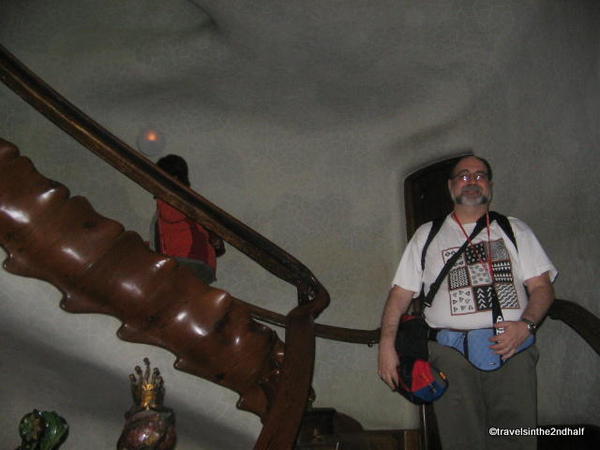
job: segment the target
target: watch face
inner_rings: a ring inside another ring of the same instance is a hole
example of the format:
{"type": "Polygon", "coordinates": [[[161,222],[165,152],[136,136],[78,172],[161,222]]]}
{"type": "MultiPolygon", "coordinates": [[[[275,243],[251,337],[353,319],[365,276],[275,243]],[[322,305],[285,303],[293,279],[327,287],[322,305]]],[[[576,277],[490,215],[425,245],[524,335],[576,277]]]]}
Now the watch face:
{"type": "Polygon", "coordinates": [[[535,333],[537,325],[534,322],[527,319],[520,319],[527,324],[528,328],[528,329],[532,334],[535,333]]]}

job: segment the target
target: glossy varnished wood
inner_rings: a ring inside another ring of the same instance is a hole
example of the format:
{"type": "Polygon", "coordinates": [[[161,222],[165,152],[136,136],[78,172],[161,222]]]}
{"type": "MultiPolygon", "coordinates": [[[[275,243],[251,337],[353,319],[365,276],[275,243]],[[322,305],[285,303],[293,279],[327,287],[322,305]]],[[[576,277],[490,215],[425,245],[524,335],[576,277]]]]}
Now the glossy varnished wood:
{"type": "Polygon", "coordinates": [[[4,266],[8,272],[49,281],[64,294],[60,307],[70,312],[110,314],[123,322],[117,333],[122,339],[161,346],[176,355],[175,367],[224,386],[240,393],[240,407],[265,417],[270,405],[270,395],[276,390],[284,357],[283,344],[272,330],[252,319],[248,306],[225,292],[208,286],[172,259],[150,251],[136,233],[124,230],[123,226],[98,214],[84,197],[70,197],[67,188],[40,175],[29,159],[19,156],[17,149],[6,141],[0,140],[0,243],[9,254],[4,266]]]}
{"type": "Polygon", "coordinates": [[[301,293],[299,297],[311,302],[320,293],[319,297],[326,301],[312,312],[316,314],[328,305],[329,298],[324,288],[306,266],[281,248],[161,170],[154,163],[119,139],[76,107],[26,67],[5,48],[0,44],[0,80],[55,124],[91,151],[155,196],[168,202],[205,227],[219,235],[226,241],[278,277],[294,285],[301,293]]]}
{"type": "MultiPolygon", "coordinates": [[[[170,203],[241,251],[278,277],[297,287],[299,304],[309,307],[299,307],[290,313],[290,318],[305,313],[307,319],[285,321],[286,333],[295,336],[297,328],[302,330],[302,339],[291,339],[308,349],[315,344],[312,322],[329,303],[329,295],[322,285],[306,267],[279,247],[162,171],[145,157],[128,146],[69,102],[38,77],[0,45],[0,80],[50,120],[86,147],[152,194],[170,203]]],[[[260,391],[253,386],[242,396],[239,406],[259,413],[270,425],[263,428],[262,435],[277,435],[277,445],[281,448],[292,448],[310,388],[314,351],[303,358],[289,358],[294,351],[288,344],[288,357],[284,359],[280,341],[271,353],[279,365],[283,361],[284,372],[297,380],[302,379],[303,385],[295,384],[291,387],[275,389],[276,384],[285,385],[287,380],[273,381],[279,370],[270,370],[266,376],[261,371],[273,358],[257,362],[259,367],[250,367],[249,372],[260,379],[260,391]],[[269,420],[270,411],[269,404],[290,403],[280,395],[301,399],[293,405],[294,411],[276,420],[269,420]],[[293,374],[297,372],[303,373],[302,377],[293,374]]],[[[252,328],[269,335],[271,341],[276,340],[272,331],[266,333],[267,328],[252,321],[248,315],[249,305],[234,299],[235,306],[231,310],[224,307],[228,302],[228,297],[215,303],[228,312],[218,324],[230,323],[241,319],[241,323],[250,323],[252,328]]],[[[122,337],[133,340],[149,339],[162,346],[164,338],[152,337],[139,331],[150,327],[149,323],[165,320],[162,313],[160,317],[153,315],[146,320],[131,317],[118,332],[122,337]]],[[[81,293],[77,302],[69,302],[70,294],[66,293],[63,308],[75,311],[91,310],[109,313],[110,307],[92,301],[81,293]]],[[[181,355],[177,361],[178,367],[202,375],[202,364],[194,365],[181,355]]],[[[263,443],[256,448],[271,448],[270,440],[258,439],[263,443]]],[[[222,373],[216,373],[216,381],[224,384],[222,373]]],[[[180,319],[188,316],[176,315],[180,319]]]]}

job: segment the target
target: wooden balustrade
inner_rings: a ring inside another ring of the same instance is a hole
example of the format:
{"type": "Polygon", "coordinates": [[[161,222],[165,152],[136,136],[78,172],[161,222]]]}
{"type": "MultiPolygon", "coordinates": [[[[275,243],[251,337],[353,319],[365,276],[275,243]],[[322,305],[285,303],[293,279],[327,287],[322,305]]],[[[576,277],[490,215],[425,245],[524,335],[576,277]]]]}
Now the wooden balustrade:
{"type": "MultiPolygon", "coordinates": [[[[239,250],[278,277],[294,285],[298,291],[299,306],[282,320],[287,329],[285,351],[272,331],[250,319],[248,305],[222,292],[216,294],[209,288],[215,306],[231,305],[220,319],[215,315],[215,324],[234,319],[250,327],[251,341],[266,340],[261,351],[271,355],[264,359],[269,367],[261,367],[259,360],[250,372],[261,373],[262,378],[250,382],[258,381],[259,391],[253,385],[251,394],[245,391],[248,387],[241,378],[228,387],[244,393],[238,406],[256,412],[265,423],[256,448],[274,448],[283,449],[292,447],[308,397],[314,362],[314,320],[329,303],[329,296],[326,290],[306,267],[282,249],[161,170],[146,158],[113,135],[73,105],[33,73],[4,48],[0,45],[0,80],[41,113],[91,151],[155,196],[168,202],[239,250]],[[274,414],[284,410],[286,414],[278,416],[274,414]]],[[[92,312],[107,312],[125,320],[118,334],[125,339],[154,343],[168,348],[179,355],[181,350],[176,348],[182,340],[175,336],[167,343],[156,337],[149,338],[134,325],[135,321],[161,320],[152,315],[137,319],[128,311],[119,310],[115,305],[102,305],[93,299],[86,298],[87,293],[72,303],[68,294],[63,301],[63,308],[92,312]]],[[[106,234],[111,232],[149,261],[168,268],[184,278],[182,268],[173,269],[173,264],[166,260],[156,259],[140,249],[141,241],[130,233],[124,233],[127,237],[119,237],[120,225],[109,221],[104,224],[106,234]]],[[[182,356],[177,361],[177,367],[226,385],[225,378],[231,381],[233,375],[223,378],[225,374],[205,369],[182,356]]],[[[12,257],[12,265],[25,273],[31,269],[17,262],[26,259],[7,243],[3,243],[12,257]]],[[[64,281],[73,275],[67,271],[57,274],[42,271],[36,275],[53,282],[64,281]]],[[[92,208],[79,198],[67,199],[68,191],[63,187],[58,189],[71,208],[92,208]]],[[[207,289],[188,279],[188,285],[200,292],[207,289]]],[[[15,149],[5,150],[7,158],[17,158],[15,149]]],[[[207,356],[195,354],[200,361],[207,361],[207,356]]],[[[136,309],[136,302],[129,302],[130,307],[136,309]]],[[[178,311],[178,317],[184,317],[184,311],[178,311]]],[[[4,141],[4,148],[13,147],[4,141]]]]}

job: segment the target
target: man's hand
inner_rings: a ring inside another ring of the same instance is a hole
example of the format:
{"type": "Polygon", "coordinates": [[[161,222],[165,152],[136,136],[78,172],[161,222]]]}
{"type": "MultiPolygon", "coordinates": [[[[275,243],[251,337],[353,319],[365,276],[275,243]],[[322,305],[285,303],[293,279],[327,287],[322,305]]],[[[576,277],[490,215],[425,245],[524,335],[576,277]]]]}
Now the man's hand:
{"type": "Polygon", "coordinates": [[[495,328],[500,328],[505,329],[503,333],[490,338],[490,341],[495,342],[495,344],[490,346],[490,348],[500,355],[504,361],[513,356],[524,341],[528,338],[530,334],[527,323],[520,321],[504,321],[494,325],[495,328]]]}
{"type": "Polygon", "coordinates": [[[398,385],[398,372],[399,360],[395,348],[390,348],[380,345],[379,349],[378,366],[378,375],[392,390],[396,390],[398,385]]]}
{"type": "MultiPolygon", "coordinates": [[[[529,292],[529,299],[528,304],[522,316],[534,322],[539,324],[546,314],[554,299],[554,291],[549,277],[549,273],[546,272],[540,275],[530,278],[525,282],[529,292]]],[[[530,334],[526,323],[521,321],[506,321],[493,325],[497,328],[503,328],[505,332],[489,339],[496,343],[490,347],[505,360],[513,356],[520,345],[527,339],[530,334]]]]}
{"type": "Polygon", "coordinates": [[[394,391],[398,385],[398,372],[399,360],[395,348],[395,339],[399,321],[402,314],[406,312],[414,294],[414,292],[404,289],[398,286],[393,286],[388,295],[388,296],[382,317],[380,335],[378,365],[378,376],[394,391]]]}

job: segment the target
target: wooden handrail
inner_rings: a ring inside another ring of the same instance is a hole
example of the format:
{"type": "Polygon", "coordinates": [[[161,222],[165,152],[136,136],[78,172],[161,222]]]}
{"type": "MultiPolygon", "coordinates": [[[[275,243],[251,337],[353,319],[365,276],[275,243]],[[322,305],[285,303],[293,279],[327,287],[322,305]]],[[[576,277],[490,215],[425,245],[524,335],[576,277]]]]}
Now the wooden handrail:
{"type": "Polygon", "coordinates": [[[136,151],[89,117],[52,88],[30,70],[5,48],[0,44],[0,80],[51,121],[91,151],[153,195],[168,202],[205,227],[219,235],[226,241],[278,277],[296,286],[301,293],[299,298],[309,301],[316,297],[319,291],[326,291],[309,269],[284,250],[257,232],[224,211],[191,189],[185,186],[164,172],[142,154],[136,151]]]}
{"type": "Polygon", "coordinates": [[[582,306],[571,301],[560,299],[556,299],[552,305],[548,313],[549,317],[555,320],[561,320],[575,331],[583,339],[592,347],[596,353],[600,356],[600,318],[595,315],[582,306]]]}
{"type": "MultiPolygon", "coordinates": [[[[314,319],[329,304],[329,294],[306,266],[264,237],[162,171],[149,160],[113,135],[69,102],[23,65],[6,49],[0,45],[0,79],[9,87],[54,123],[90,150],[154,195],[174,205],[207,228],[222,236],[225,240],[277,276],[297,286],[300,291],[299,298],[305,297],[306,301],[319,297],[320,301],[311,313],[314,319]]],[[[379,330],[359,330],[320,324],[315,324],[315,336],[345,342],[372,345],[378,342],[379,330]]],[[[249,304],[256,319],[283,327],[287,326],[286,316],[249,304]]]]}
{"type": "MultiPolygon", "coordinates": [[[[378,343],[379,339],[380,329],[367,330],[346,328],[322,324],[315,323],[314,328],[315,336],[324,339],[357,344],[364,344],[370,346],[378,343]]],[[[260,321],[285,328],[287,325],[287,319],[285,315],[262,308],[252,304],[247,304],[253,318],[260,321]]]]}
{"type": "MultiPolygon", "coordinates": [[[[582,306],[574,302],[562,299],[556,299],[548,312],[548,316],[554,320],[561,320],[570,327],[582,338],[600,355],[600,319],[582,306]]],[[[345,328],[316,323],[315,328],[315,336],[326,339],[359,344],[365,344],[370,346],[378,344],[380,329],[366,330],[345,328]]],[[[286,326],[286,316],[253,305],[249,305],[252,317],[261,321],[282,327],[286,326]]]]}
{"type": "Polygon", "coordinates": [[[314,323],[315,311],[321,311],[329,302],[327,291],[318,291],[315,298],[311,302],[300,300],[300,304],[286,316],[286,327],[284,356],[280,377],[271,407],[263,419],[263,428],[255,445],[255,450],[266,450],[293,449],[300,427],[310,392],[314,368],[315,354],[315,340],[314,323]]]}
{"type": "Polygon", "coordinates": [[[314,326],[310,311],[305,311],[314,305],[310,303],[297,306],[287,317],[287,325],[285,339],[285,357],[282,368],[280,381],[277,386],[275,397],[281,401],[272,402],[272,406],[263,422],[263,428],[255,445],[255,450],[266,450],[293,449],[310,392],[315,356],[315,343],[314,326]]]}
{"type": "Polygon", "coordinates": [[[314,320],[329,304],[329,294],[308,268],[278,246],[165,173],[144,156],[113,135],[72,104],[37,76],[0,45],[0,80],[51,121],[91,151],[153,195],[169,203],[203,226],[219,235],[226,241],[278,277],[297,287],[299,305],[286,318],[286,344],[281,376],[270,403],[270,408],[263,418],[264,426],[256,445],[256,449],[291,449],[296,437],[310,390],[314,363],[314,320]]]}

